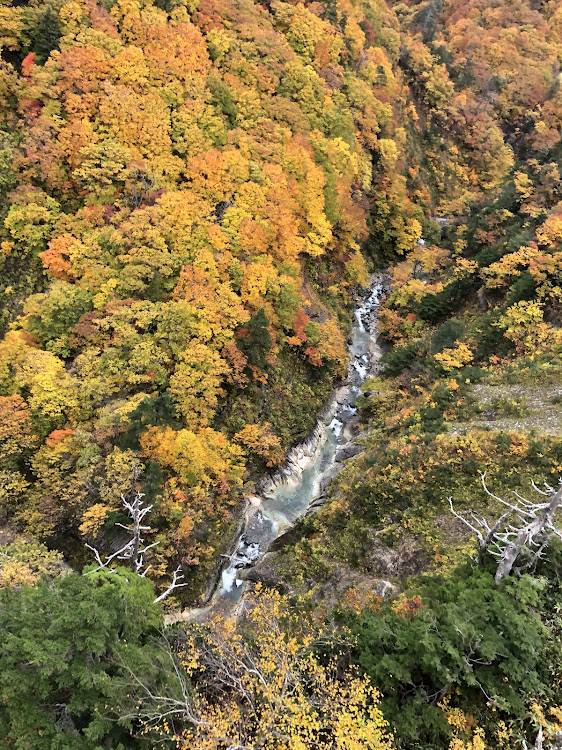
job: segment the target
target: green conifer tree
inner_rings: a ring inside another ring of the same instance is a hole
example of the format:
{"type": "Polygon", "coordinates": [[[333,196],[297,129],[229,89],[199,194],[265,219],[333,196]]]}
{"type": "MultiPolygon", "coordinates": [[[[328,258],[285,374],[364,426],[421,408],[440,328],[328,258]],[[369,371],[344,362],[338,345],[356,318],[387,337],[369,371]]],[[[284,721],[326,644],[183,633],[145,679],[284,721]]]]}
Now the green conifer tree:
{"type": "Polygon", "coordinates": [[[60,23],[58,13],[53,9],[52,5],[48,5],[40,19],[36,31],[33,44],[33,51],[35,52],[37,62],[44,63],[48,58],[51,51],[58,48],[61,31],[60,23]]]}
{"type": "Polygon", "coordinates": [[[269,322],[265,312],[264,308],[260,308],[250,320],[247,325],[248,336],[244,339],[243,346],[248,359],[249,364],[260,369],[264,369],[266,365],[265,357],[272,345],[271,337],[268,330],[269,322]]]}
{"type": "Polygon", "coordinates": [[[0,746],[21,750],[96,750],[103,748],[146,747],[143,743],[132,739],[134,731],[140,727],[123,716],[135,714],[134,699],[130,684],[130,674],[139,675],[156,689],[162,687],[158,660],[162,652],[158,645],[158,628],[161,622],[159,607],[153,604],[154,593],[151,582],[127,570],[120,569],[113,571],[105,570],[84,575],[73,574],[16,591],[5,589],[0,593],[0,746]]]}

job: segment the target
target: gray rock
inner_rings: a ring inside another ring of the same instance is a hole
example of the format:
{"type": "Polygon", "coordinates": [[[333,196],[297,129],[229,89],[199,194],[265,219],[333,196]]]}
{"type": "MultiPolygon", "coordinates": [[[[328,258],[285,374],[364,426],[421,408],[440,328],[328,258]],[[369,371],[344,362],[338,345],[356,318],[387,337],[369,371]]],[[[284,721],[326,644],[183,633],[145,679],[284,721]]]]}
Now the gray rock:
{"type": "Polygon", "coordinates": [[[404,535],[398,542],[395,547],[389,547],[375,536],[372,541],[372,545],[369,556],[369,567],[375,574],[400,579],[420,572],[428,566],[428,556],[426,551],[411,537],[404,535]]]}
{"type": "Polygon", "coordinates": [[[479,307],[482,312],[486,312],[489,306],[485,288],[481,287],[477,292],[477,296],[479,307]]]}
{"type": "Polygon", "coordinates": [[[348,403],[349,397],[349,387],[343,386],[337,390],[335,396],[335,400],[338,405],[342,405],[348,403]]]}
{"type": "Polygon", "coordinates": [[[340,472],[343,467],[342,463],[335,463],[322,479],[319,485],[318,496],[312,501],[311,506],[316,501],[326,494],[328,488],[332,480],[340,472]]]}
{"type": "Polygon", "coordinates": [[[358,435],[360,431],[361,427],[361,421],[359,416],[353,416],[347,423],[344,428],[343,433],[344,437],[350,440],[358,435]]]}
{"type": "Polygon", "coordinates": [[[263,516],[261,512],[259,512],[249,525],[242,536],[243,547],[258,545],[262,548],[266,548],[271,537],[272,529],[272,522],[263,516]]]}
{"type": "Polygon", "coordinates": [[[282,593],[288,593],[289,590],[287,585],[276,575],[273,569],[265,567],[252,567],[240,571],[238,576],[240,580],[245,580],[254,583],[261,583],[266,587],[276,589],[282,593]]]}
{"type": "Polygon", "coordinates": [[[375,593],[383,598],[384,598],[388,595],[392,595],[397,593],[398,589],[390,582],[386,580],[380,580],[375,587],[375,593]]]}
{"type": "Polygon", "coordinates": [[[327,499],[327,494],[322,494],[315,498],[310,504],[307,511],[307,515],[317,510],[324,505],[327,499]]]}
{"type": "Polygon", "coordinates": [[[349,443],[339,448],[335,456],[335,460],[340,463],[342,463],[351,458],[357,455],[363,451],[363,447],[358,445],[354,443],[349,443]]]}

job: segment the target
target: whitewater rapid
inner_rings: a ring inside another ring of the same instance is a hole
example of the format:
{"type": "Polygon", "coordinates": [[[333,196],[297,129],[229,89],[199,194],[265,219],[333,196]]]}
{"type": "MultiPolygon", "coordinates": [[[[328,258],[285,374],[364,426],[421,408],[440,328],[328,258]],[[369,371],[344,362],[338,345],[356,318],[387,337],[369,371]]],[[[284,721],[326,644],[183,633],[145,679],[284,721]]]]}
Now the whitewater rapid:
{"type": "Polygon", "coordinates": [[[377,274],[372,277],[369,291],[357,299],[349,343],[349,361],[346,379],[334,392],[309,436],[289,450],[281,467],[258,483],[257,492],[246,497],[244,510],[229,554],[222,556],[225,562],[219,578],[207,599],[208,604],[200,608],[192,608],[164,617],[167,625],[175,622],[204,619],[213,608],[239,602],[247,585],[242,572],[254,566],[265,556],[274,541],[297,521],[323,504],[329,483],[343,467],[345,461],[362,450],[356,442],[359,427],[355,402],[365,381],[378,373],[383,352],[378,343],[378,311],[381,298],[387,290],[387,282],[383,274],[377,274]]]}
{"type": "Polygon", "coordinates": [[[377,325],[379,304],[385,288],[385,280],[381,275],[373,276],[369,293],[358,300],[354,316],[349,347],[350,358],[346,380],[333,394],[311,434],[289,451],[283,464],[275,473],[260,482],[256,494],[247,497],[244,515],[243,527],[234,544],[210,603],[228,600],[235,603],[242,596],[246,583],[240,576],[242,570],[253,566],[262,558],[276,538],[314,508],[320,506],[329,483],[342,467],[346,452],[354,442],[357,426],[355,402],[366,379],[377,374],[382,351],[377,342],[377,325]]]}

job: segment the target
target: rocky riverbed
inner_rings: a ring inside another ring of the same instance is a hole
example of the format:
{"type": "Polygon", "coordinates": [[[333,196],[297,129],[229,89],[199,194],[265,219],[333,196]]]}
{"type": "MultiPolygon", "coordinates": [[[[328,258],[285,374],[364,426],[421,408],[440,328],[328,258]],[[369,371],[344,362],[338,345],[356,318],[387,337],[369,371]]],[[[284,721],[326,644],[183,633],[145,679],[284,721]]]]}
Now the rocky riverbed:
{"type": "Polygon", "coordinates": [[[277,538],[287,533],[298,519],[322,505],[330,482],[342,468],[345,461],[361,452],[362,448],[357,439],[359,432],[359,422],[355,402],[366,379],[377,374],[382,351],[377,339],[378,307],[386,285],[383,275],[374,276],[369,292],[358,300],[349,343],[350,359],[346,381],[334,393],[309,437],[289,451],[283,464],[277,471],[260,482],[256,494],[247,498],[243,528],[235,544],[212,599],[214,603],[223,599],[237,601],[244,591],[244,580],[252,580],[251,568],[260,561],[277,538]]]}
{"type": "Polygon", "coordinates": [[[264,580],[263,565],[258,566],[270,550],[277,547],[288,536],[297,521],[322,506],[330,483],[343,467],[344,462],[361,452],[359,420],[355,403],[364,382],[378,373],[383,350],[378,339],[378,311],[381,298],[387,291],[387,280],[383,274],[376,274],[372,278],[369,290],[358,298],[349,343],[350,360],[346,379],[334,392],[309,436],[290,450],[280,468],[260,481],[255,493],[247,496],[244,509],[230,553],[224,556],[225,563],[218,579],[209,593],[207,607],[193,608],[166,618],[167,622],[185,621],[202,618],[215,606],[241,600],[247,581],[264,580]]]}

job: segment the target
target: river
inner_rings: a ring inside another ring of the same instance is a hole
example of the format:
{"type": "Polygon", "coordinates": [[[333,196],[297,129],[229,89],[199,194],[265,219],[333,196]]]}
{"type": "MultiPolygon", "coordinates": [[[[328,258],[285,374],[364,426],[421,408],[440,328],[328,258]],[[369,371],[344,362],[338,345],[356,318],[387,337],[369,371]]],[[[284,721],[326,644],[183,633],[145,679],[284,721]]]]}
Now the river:
{"type": "Polygon", "coordinates": [[[170,621],[200,619],[215,606],[239,602],[247,585],[242,576],[242,571],[255,565],[261,560],[275,540],[298,520],[321,505],[330,481],[343,467],[345,460],[361,450],[355,442],[359,428],[355,402],[365,381],[378,373],[382,351],[377,342],[378,307],[386,284],[384,276],[377,274],[372,277],[369,291],[357,299],[349,342],[349,365],[345,382],[333,392],[332,397],[320,416],[313,432],[304,440],[289,451],[281,468],[258,484],[257,492],[247,497],[240,532],[234,541],[217,585],[206,607],[187,610],[180,615],[166,618],[170,621]]]}

